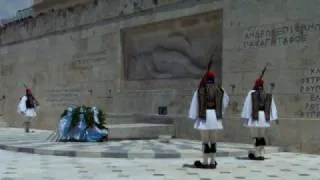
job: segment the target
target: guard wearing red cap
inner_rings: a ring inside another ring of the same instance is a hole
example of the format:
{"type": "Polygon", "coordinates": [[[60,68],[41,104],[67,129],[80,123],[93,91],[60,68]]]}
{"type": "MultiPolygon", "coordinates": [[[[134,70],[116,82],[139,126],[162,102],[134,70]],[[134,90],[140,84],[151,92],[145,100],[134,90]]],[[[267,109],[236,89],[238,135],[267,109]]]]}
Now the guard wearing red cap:
{"type": "Polygon", "coordinates": [[[25,132],[28,133],[29,133],[30,129],[30,125],[33,118],[34,119],[37,115],[35,110],[39,105],[38,101],[35,99],[30,89],[26,89],[26,93],[25,96],[21,97],[18,107],[18,113],[22,115],[24,119],[25,132]]]}
{"type": "Polygon", "coordinates": [[[217,164],[215,157],[217,149],[216,148],[216,131],[224,129],[222,122],[224,112],[228,104],[229,99],[227,95],[223,89],[216,84],[215,79],[215,73],[209,70],[205,74],[200,82],[199,86],[194,93],[191,103],[189,113],[189,117],[195,121],[194,129],[200,130],[202,143],[203,161],[195,161],[194,166],[198,168],[216,168],[217,164]]]}
{"type": "Polygon", "coordinates": [[[253,160],[264,160],[264,146],[266,145],[265,134],[265,129],[271,126],[271,121],[277,120],[278,116],[277,115],[277,111],[275,103],[272,96],[271,92],[266,93],[264,89],[264,82],[261,76],[255,82],[253,90],[250,90],[245,100],[244,105],[242,111],[241,117],[245,119],[245,127],[251,128],[251,133],[254,143],[254,150],[249,153],[249,158],[253,160]]]}

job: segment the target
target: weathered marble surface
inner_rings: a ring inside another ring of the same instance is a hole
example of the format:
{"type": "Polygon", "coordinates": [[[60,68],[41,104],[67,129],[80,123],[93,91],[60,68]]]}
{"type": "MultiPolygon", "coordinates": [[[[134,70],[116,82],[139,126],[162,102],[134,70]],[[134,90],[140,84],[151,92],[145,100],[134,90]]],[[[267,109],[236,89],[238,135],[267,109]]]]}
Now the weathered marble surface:
{"type": "Polygon", "coordinates": [[[145,25],[137,27],[125,29],[123,33],[124,44],[123,45],[124,49],[123,54],[125,62],[125,75],[128,80],[170,79],[183,78],[200,78],[211,57],[214,61],[212,68],[220,73],[222,53],[222,11],[217,12],[207,13],[195,16],[182,18],[163,22],[155,24],[145,25]]]}

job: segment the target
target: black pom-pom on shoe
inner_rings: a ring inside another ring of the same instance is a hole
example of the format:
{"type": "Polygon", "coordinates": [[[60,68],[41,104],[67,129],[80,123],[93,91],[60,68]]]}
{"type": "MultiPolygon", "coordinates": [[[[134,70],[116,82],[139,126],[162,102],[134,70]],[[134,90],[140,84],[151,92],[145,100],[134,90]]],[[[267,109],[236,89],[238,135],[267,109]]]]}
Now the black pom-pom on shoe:
{"type": "Polygon", "coordinates": [[[211,167],[207,164],[204,164],[199,161],[195,161],[194,163],[194,167],[197,168],[205,169],[209,169],[211,167]]]}
{"type": "Polygon", "coordinates": [[[254,153],[250,152],[248,155],[248,158],[251,160],[255,160],[255,158],[256,158],[254,153]]]}
{"type": "Polygon", "coordinates": [[[194,164],[195,167],[198,168],[202,168],[203,164],[199,161],[195,161],[194,164]]]}
{"type": "Polygon", "coordinates": [[[212,169],[216,169],[217,165],[217,164],[216,160],[214,163],[209,165],[210,168],[212,169]]]}

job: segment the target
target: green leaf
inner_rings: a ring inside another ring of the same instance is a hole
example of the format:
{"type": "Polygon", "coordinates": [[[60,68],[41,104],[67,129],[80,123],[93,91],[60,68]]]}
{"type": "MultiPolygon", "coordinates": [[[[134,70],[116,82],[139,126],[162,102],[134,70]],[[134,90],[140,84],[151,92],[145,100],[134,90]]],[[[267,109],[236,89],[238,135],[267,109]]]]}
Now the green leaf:
{"type": "Polygon", "coordinates": [[[73,109],[72,113],[72,117],[71,124],[70,128],[75,128],[73,127],[77,126],[80,121],[80,108],[82,107],[78,106],[80,107],[75,107],[77,108],[73,109]]]}
{"type": "MultiPolygon", "coordinates": [[[[99,129],[105,129],[106,118],[105,114],[102,110],[98,108],[98,117],[100,124],[96,124],[94,120],[94,114],[92,110],[92,107],[88,107],[84,105],[76,107],[72,111],[72,118],[71,123],[70,130],[77,126],[79,124],[80,120],[80,109],[83,108],[85,112],[84,116],[85,118],[86,125],[90,128],[94,126],[92,125],[96,125],[99,129]]],[[[65,111],[61,114],[61,118],[62,117],[66,115],[68,111],[67,110],[63,110],[65,111]]]]}
{"type": "Polygon", "coordinates": [[[104,126],[106,122],[105,123],[106,118],[105,113],[100,109],[98,109],[98,117],[100,124],[97,124],[97,127],[100,129],[105,129],[105,126],[104,126]]]}
{"type": "Polygon", "coordinates": [[[92,126],[93,128],[94,122],[94,114],[91,109],[91,107],[85,107],[85,118],[87,126],[91,128],[92,126]]]}

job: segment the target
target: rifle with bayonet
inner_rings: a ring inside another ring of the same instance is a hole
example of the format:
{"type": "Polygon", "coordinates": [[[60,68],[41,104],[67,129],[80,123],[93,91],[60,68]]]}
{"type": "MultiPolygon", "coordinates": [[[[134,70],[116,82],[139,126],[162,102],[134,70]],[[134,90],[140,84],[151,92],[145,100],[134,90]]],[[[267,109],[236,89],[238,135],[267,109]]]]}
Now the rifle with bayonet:
{"type": "MultiPolygon", "coordinates": [[[[211,55],[211,56],[208,63],[206,70],[203,75],[200,82],[199,87],[200,87],[205,80],[206,79],[206,75],[210,70],[212,66],[213,62],[213,59],[214,55],[211,55]]],[[[214,54],[216,52],[217,48],[217,46],[214,50],[214,54]]]]}

